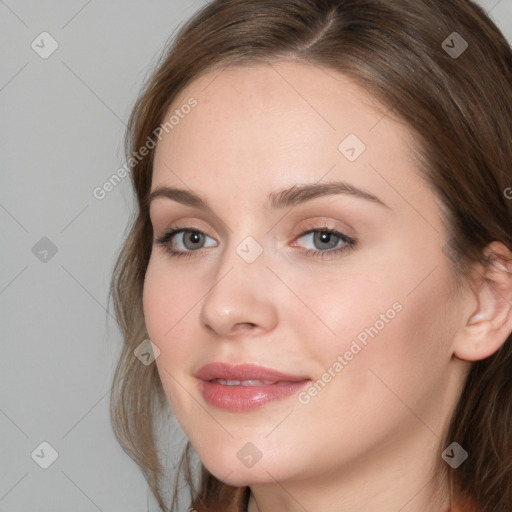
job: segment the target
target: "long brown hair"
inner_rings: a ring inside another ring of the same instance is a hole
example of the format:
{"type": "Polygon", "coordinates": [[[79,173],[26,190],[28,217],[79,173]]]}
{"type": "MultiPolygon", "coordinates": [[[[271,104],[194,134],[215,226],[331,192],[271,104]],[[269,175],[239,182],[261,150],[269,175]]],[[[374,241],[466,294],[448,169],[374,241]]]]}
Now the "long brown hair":
{"type": "MultiPolygon", "coordinates": [[[[141,160],[131,156],[155,137],[155,132],[179,93],[202,73],[230,65],[296,59],[344,73],[369,92],[414,132],[421,146],[419,171],[423,173],[443,206],[450,235],[450,253],[455,256],[454,274],[463,275],[473,261],[486,264],[482,251],[491,241],[500,241],[512,250],[512,202],[504,192],[512,186],[512,50],[503,35],[480,7],[468,0],[216,0],[206,5],[178,33],[147,82],[132,111],[125,142],[138,206],[115,266],[110,291],[125,344],[112,382],[111,414],[114,431],[122,447],[140,466],[162,510],[176,510],[177,478],[171,505],[165,504],[163,489],[168,488],[157,444],[158,413],[168,407],[155,364],[145,367],[132,352],[146,337],[142,304],[143,283],[152,245],[152,228],[149,218],[147,198],[152,178],[153,149],[141,160]]],[[[492,357],[473,363],[444,441],[456,441],[471,455],[466,462],[447,474],[453,490],[472,497],[485,512],[511,512],[512,506],[512,335],[492,357]]],[[[191,503],[199,510],[232,501],[240,490],[223,484],[202,466],[199,487],[191,476],[188,442],[178,467],[190,488],[191,503]]]]}

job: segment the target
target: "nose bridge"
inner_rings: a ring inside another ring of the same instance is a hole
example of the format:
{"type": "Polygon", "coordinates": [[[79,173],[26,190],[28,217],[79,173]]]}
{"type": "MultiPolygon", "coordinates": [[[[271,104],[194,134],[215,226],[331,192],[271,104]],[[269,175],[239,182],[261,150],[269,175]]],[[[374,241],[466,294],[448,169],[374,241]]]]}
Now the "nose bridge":
{"type": "Polygon", "coordinates": [[[246,223],[240,225],[231,228],[224,251],[219,257],[219,264],[216,275],[215,282],[227,273],[237,273],[238,279],[248,277],[249,281],[254,278],[257,273],[262,279],[268,270],[266,267],[268,250],[264,251],[264,232],[255,233],[255,229],[246,223]]]}
{"type": "MultiPolygon", "coordinates": [[[[227,336],[240,324],[247,324],[265,329],[271,329],[276,317],[275,308],[271,301],[271,297],[268,292],[268,281],[271,274],[266,266],[267,260],[263,245],[253,236],[247,235],[239,241],[235,239],[226,246],[224,253],[219,256],[220,261],[201,307],[201,322],[210,327],[219,334],[227,336]]],[[[236,235],[233,231],[231,235],[232,240],[236,235]]]]}

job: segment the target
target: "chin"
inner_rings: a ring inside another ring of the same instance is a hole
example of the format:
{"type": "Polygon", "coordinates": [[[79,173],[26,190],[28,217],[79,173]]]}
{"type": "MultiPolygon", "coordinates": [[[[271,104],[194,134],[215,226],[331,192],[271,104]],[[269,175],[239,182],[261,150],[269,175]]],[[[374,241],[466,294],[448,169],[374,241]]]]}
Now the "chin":
{"type": "MultiPolygon", "coordinates": [[[[198,454],[202,463],[210,473],[220,480],[229,485],[239,487],[257,484],[275,483],[275,480],[284,480],[290,477],[290,458],[281,454],[278,458],[282,461],[286,461],[285,468],[276,463],[276,454],[272,457],[265,457],[265,455],[257,452],[255,446],[248,442],[242,442],[240,447],[238,442],[237,446],[224,447],[223,452],[218,451],[214,453],[205,454],[201,453],[198,454]]],[[[291,467],[295,467],[292,463],[291,467]]]]}

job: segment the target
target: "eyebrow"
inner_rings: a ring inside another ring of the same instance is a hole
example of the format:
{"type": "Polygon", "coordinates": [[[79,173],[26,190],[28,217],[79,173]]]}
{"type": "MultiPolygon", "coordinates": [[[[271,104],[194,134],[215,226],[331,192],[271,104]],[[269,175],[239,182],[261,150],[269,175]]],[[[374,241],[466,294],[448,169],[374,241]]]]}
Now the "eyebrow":
{"type": "MultiPolygon", "coordinates": [[[[342,181],[334,181],[325,183],[305,184],[295,185],[290,188],[274,193],[269,194],[267,205],[272,210],[290,208],[322,196],[341,194],[349,195],[378,204],[386,208],[391,208],[378,197],[368,192],[342,181]]],[[[154,199],[163,197],[170,199],[182,204],[197,208],[209,213],[214,214],[207,201],[195,193],[191,191],[175,187],[159,186],[154,189],[148,197],[147,202],[149,206],[154,199]]]]}

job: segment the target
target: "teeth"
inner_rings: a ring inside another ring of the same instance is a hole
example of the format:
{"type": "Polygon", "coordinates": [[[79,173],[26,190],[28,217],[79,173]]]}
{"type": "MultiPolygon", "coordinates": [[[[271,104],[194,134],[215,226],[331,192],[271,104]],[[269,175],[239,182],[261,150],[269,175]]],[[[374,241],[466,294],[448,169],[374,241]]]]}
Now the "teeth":
{"type": "Polygon", "coordinates": [[[241,382],[241,385],[246,386],[269,385],[274,383],[270,381],[246,380],[241,382]]]}
{"type": "Polygon", "coordinates": [[[247,380],[241,381],[237,380],[215,379],[211,381],[224,385],[231,386],[257,386],[268,385],[273,384],[273,381],[247,380]]]}

